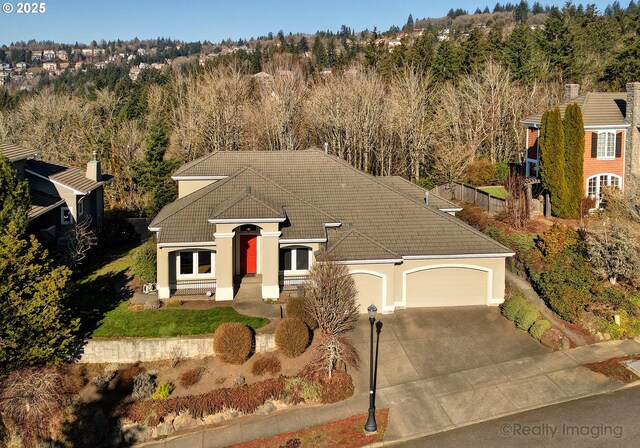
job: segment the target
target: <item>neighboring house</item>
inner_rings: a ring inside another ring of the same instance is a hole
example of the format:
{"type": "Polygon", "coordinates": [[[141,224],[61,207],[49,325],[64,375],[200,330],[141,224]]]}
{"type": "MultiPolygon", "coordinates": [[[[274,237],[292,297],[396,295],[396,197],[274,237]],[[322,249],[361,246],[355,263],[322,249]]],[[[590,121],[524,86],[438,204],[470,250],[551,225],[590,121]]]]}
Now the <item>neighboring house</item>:
{"type": "Polygon", "coordinates": [[[102,174],[100,162],[94,152],[92,160],[87,163],[86,171],[80,168],[63,166],[39,160],[40,152],[7,142],[0,142],[0,152],[8,158],[18,173],[18,177],[28,181],[31,199],[31,205],[28,211],[29,227],[30,232],[38,236],[55,249],[61,248],[68,239],[69,230],[77,223],[89,219],[93,228],[100,229],[103,217],[103,185],[112,180],[111,176],[102,174]]]}
{"type": "Polygon", "coordinates": [[[248,275],[262,284],[262,299],[278,300],[282,289],[294,288],[308,280],[309,269],[317,259],[329,258],[347,265],[357,285],[362,312],[372,301],[382,312],[392,312],[397,308],[426,306],[497,305],[503,302],[505,282],[505,258],[512,256],[513,252],[452,216],[460,207],[398,177],[374,177],[354,168],[344,161],[316,150],[299,151],[215,152],[184,165],[172,177],[178,182],[179,198],[161,210],[148,228],[157,234],[157,284],[160,299],[176,294],[214,292],[216,300],[232,300],[239,282],[248,275]]]}
{"type": "MultiPolygon", "coordinates": [[[[631,176],[640,174],[640,132],[638,128],[640,121],[640,83],[628,83],[626,92],[589,92],[580,94],[580,85],[568,83],[565,87],[565,100],[559,107],[563,116],[567,104],[576,103],[581,107],[583,116],[585,133],[585,147],[583,171],[585,195],[600,200],[604,187],[614,187],[623,190],[631,176]]],[[[539,141],[542,113],[523,119],[522,123],[527,126],[526,155],[526,176],[539,177],[539,160],[540,154],[539,141]]]]}

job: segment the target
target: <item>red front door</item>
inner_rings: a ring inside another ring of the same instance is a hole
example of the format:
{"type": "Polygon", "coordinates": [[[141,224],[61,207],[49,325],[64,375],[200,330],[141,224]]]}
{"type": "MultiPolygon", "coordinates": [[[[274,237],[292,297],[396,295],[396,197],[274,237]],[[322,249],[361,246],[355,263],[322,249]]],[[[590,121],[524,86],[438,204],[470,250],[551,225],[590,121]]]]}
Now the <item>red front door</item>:
{"type": "Polygon", "coordinates": [[[240,274],[255,274],[257,271],[257,235],[240,235],[240,274]]]}

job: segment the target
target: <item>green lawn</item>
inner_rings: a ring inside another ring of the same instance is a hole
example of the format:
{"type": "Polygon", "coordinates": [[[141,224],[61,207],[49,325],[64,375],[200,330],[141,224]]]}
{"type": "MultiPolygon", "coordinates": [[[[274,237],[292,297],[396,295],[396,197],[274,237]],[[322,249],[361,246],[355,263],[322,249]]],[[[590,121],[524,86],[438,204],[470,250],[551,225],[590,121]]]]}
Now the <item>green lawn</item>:
{"type": "Polygon", "coordinates": [[[486,192],[495,197],[502,199],[507,199],[508,197],[508,193],[507,191],[504,187],[500,186],[493,186],[491,187],[483,187],[478,189],[485,192],[486,192]]]}
{"type": "Polygon", "coordinates": [[[127,290],[126,285],[130,277],[129,272],[137,247],[130,247],[115,250],[105,254],[103,263],[77,281],[71,299],[72,309],[80,319],[82,335],[86,337],[163,337],[213,333],[220,324],[226,322],[241,322],[255,329],[265,325],[270,321],[262,318],[245,316],[238,313],[231,307],[218,307],[205,310],[166,309],[143,311],[131,311],[127,309],[128,300],[133,292],[127,290]]]}
{"type": "Polygon", "coordinates": [[[269,321],[263,318],[243,316],[230,307],[218,307],[205,310],[170,309],[138,311],[131,311],[127,309],[127,302],[125,301],[116,308],[106,314],[101,324],[93,333],[93,337],[165,337],[213,333],[220,324],[227,322],[240,322],[255,329],[266,325],[269,321]]]}

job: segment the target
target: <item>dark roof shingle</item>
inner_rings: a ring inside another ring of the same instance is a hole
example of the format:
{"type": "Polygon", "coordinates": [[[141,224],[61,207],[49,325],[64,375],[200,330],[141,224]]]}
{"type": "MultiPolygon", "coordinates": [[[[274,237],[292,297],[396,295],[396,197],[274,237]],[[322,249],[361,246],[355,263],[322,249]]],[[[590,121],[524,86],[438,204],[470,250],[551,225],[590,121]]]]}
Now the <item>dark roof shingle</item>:
{"type": "MultiPolygon", "coordinates": [[[[569,101],[566,101],[558,105],[563,116],[567,105],[577,103],[581,108],[585,126],[627,126],[626,118],[626,106],[627,94],[623,92],[587,92],[569,101]]],[[[537,113],[521,121],[525,124],[541,124],[542,117],[543,113],[537,113]]]]}
{"type": "Polygon", "coordinates": [[[0,142],[0,152],[8,158],[10,162],[14,162],[26,159],[33,158],[41,154],[39,151],[35,151],[22,146],[7,142],[0,142]]]}

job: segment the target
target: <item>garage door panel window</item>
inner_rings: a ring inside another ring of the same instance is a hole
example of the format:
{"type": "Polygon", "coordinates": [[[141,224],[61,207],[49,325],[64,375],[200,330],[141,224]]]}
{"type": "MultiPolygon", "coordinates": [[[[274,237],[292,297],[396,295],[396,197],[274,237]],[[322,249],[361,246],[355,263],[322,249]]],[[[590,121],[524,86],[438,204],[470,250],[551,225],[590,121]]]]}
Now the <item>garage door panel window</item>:
{"type": "Polygon", "coordinates": [[[295,248],[284,248],[280,250],[280,272],[304,273],[308,272],[310,265],[310,255],[311,249],[307,247],[299,247],[295,248]]]}
{"type": "Polygon", "coordinates": [[[205,250],[198,250],[196,251],[182,251],[178,252],[177,259],[178,276],[183,278],[212,277],[214,272],[213,265],[213,252],[205,250]]]}

